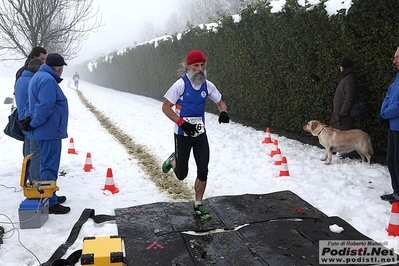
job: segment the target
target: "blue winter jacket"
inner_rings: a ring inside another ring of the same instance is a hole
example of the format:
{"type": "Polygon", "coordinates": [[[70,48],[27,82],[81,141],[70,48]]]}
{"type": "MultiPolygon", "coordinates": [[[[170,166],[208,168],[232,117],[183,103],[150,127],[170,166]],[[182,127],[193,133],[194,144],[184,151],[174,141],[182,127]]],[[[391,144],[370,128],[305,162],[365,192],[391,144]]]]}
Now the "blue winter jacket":
{"type": "Polygon", "coordinates": [[[380,114],[381,114],[381,117],[385,119],[389,119],[390,127],[390,129],[395,131],[399,131],[399,74],[397,74],[395,81],[389,86],[387,94],[383,101],[380,114]]]}
{"type": "Polygon", "coordinates": [[[28,132],[28,137],[37,140],[45,140],[62,139],[68,137],[67,131],[68,117],[68,103],[66,98],[58,83],[64,80],[47,65],[43,64],[31,80],[28,87],[29,105],[30,114],[32,119],[30,123],[34,130],[28,132]]]}
{"type": "Polygon", "coordinates": [[[18,112],[18,120],[21,120],[27,117],[29,112],[28,107],[28,86],[30,81],[34,74],[34,73],[28,70],[23,70],[22,74],[15,84],[14,90],[16,102],[16,104],[18,112]]]}

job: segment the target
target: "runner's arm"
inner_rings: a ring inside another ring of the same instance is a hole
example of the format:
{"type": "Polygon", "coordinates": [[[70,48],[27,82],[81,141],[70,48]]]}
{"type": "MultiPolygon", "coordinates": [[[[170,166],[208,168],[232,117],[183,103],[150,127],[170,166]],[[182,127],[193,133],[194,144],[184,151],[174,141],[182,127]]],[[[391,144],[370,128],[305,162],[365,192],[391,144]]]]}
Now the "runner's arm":
{"type": "Polygon", "coordinates": [[[168,100],[166,98],[162,106],[162,110],[165,115],[171,120],[175,123],[179,120],[179,118],[175,112],[172,108],[175,105],[168,100]]]}
{"type": "Polygon", "coordinates": [[[219,112],[227,112],[227,106],[223,100],[220,100],[217,104],[217,105],[219,112]]]}

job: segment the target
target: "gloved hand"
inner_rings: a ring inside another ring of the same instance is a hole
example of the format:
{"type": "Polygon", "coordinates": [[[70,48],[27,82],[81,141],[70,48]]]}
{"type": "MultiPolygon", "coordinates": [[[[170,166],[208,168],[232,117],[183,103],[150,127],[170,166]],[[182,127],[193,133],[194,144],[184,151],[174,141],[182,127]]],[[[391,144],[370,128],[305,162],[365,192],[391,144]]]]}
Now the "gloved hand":
{"type": "Polygon", "coordinates": [[[229,123],[230,119],[228,113],[224,111],[222,111],[219,116],[219,120],[218,118],[219,124],[222,123],[229,123]]]}
{"type": "Polygon", "coordinates": [[[379,113],[378,118],[379,124],[384,127],[389,129],[390,128],[390,124],[389,119],[383,119],[381,115],[379,113]]]}
{"type": "Polygon", "coordinates": [[[19,120],[18,123],[20,127],[21,130],[26,131],[30,131],[34,129],[30,124],[31,120],[31,117],[29,116],[22,120],[19,120]]]}
{"type": "Polygon", "coordinates": [[[190,123],[185,121],[183,118],[180,118],[177,122],[177,123],[188,136],[192,136],[199,132],[198,131],[196,127],[196,125],[190,123]]]}

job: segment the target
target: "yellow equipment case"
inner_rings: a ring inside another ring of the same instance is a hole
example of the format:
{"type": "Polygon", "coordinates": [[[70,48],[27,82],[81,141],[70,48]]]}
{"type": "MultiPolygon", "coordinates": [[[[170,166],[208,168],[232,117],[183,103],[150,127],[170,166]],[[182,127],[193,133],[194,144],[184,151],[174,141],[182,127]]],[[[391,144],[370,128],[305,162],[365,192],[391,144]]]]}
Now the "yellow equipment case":
{"type": "Polygon", "coordinates": [[[48,198],[52,197],[54,192],[59,190],[59,187],[57,186],[55,181],[51,180],[45,180],[39,181],[33,180],[29,180],[29,173],[27,170],[29,166],[30,160],[32,154],[28,154],[24,159],[22,165],[21,175],[20,182],[20,186],[23,188],[24,196],[29,199],[33,199],[48,198]]]}
{"type": "Polygon", "coordinates": [[[81,265],[107,266],[120,266],[124,265],[124,260],[122,246],[122,239],[117,236],[102,236],[100,237],[85,237],[83,241],[83,246],[81,260],[81,265]]]}

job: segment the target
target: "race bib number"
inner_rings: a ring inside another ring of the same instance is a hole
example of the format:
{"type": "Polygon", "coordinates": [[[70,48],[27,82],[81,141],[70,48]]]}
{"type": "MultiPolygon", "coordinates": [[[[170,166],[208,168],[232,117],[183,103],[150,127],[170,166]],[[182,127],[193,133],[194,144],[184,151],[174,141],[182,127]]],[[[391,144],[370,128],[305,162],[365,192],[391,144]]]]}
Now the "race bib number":
{"type": "MultiPolygon", "coordinates": [[[[192,136],[190,137],[196,137],[204,133],[205,132],[204,128],[204,124],[201,117],[185,117],[184,120],[192,124],[196,125],[196,128],[198,132],[192,136]]],[[[188,136],[185,133],[183,134],[186,136],[188,136]]]]}

